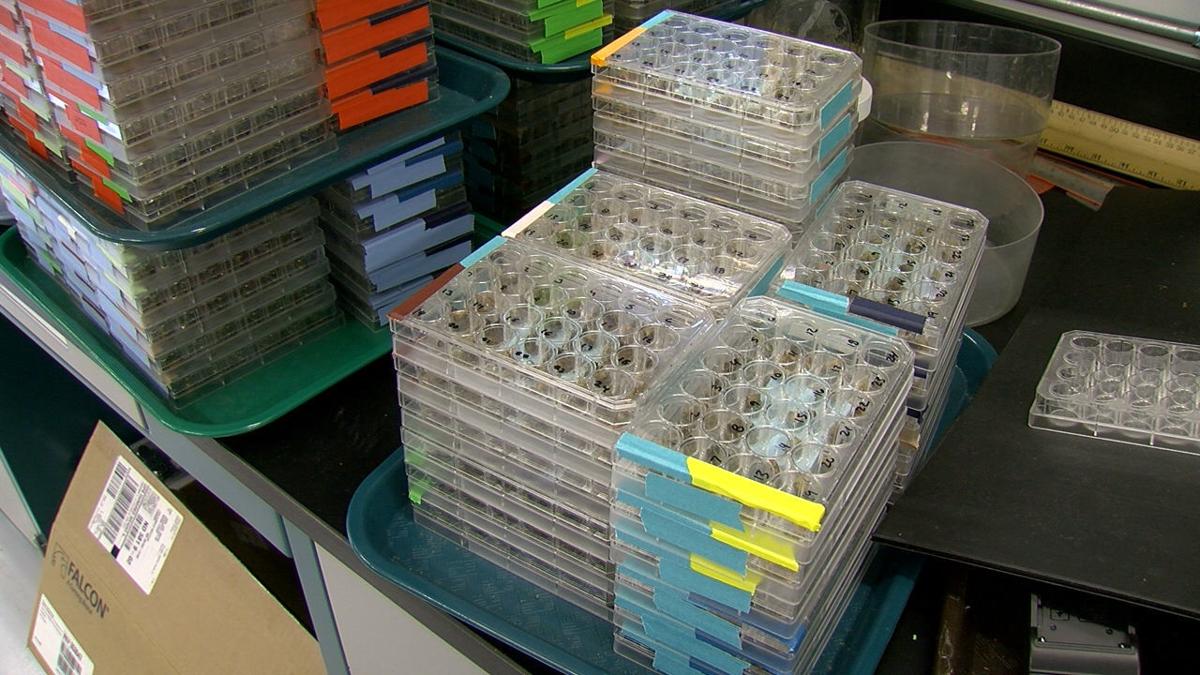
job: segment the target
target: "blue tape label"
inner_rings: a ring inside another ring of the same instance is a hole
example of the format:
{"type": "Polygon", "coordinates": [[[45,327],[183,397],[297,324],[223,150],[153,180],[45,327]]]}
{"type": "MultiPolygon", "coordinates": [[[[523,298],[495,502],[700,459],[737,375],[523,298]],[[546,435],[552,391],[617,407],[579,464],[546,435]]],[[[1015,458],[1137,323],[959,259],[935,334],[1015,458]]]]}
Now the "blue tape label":
{"type": "Polygon", "coordinates": [[[647,474],[645,491],[647,497],[686,512],[694,514],[707,521],[715,521],[740,530],[743,527],[739,516],[742,508],[741,504],[714,494],[656,474],[647,474]]]}
{"type": "Polygon", "coordinates": [[[594,168],[589,168],[569,183],[564,186],[552,195],[545,201],[556,204],[598,171],[594,168]]]}
{"type": "Polygon", "coordinates": [[[852,104],[855,96],[854,91],[854,86],[857,81],[853,79],[844,85],[842,89],[829,100],[822,108],[820,114],[820,120],[822,128],[829,126],[837,117],[840,113],[852,104]]]}
{"type": "Polygon", "coordinates": [[[818,157],[818,161],[824,161],[828,154],[838,148],[849,136],[854,128],[851,115],[847,114],[830,130],[826,134],[819,142],[818,157]]]}
{"type": "Polygon", "coordinates": [[[641,466],[663,473],[678,480],[690,483],[691,479],[685,456],[680,453],[667,448],[629,433],[623,433],[617,442],[616,447],[619,456],[641,466]]]}
{"type": "Polygon", "coordinates": [[[462,259],[460,264],[464,268],[468,268],[494,251],[502,245],[506,241],[504,237],[500,236],[496,236],[484,244],[469,255],[462,259]]]}

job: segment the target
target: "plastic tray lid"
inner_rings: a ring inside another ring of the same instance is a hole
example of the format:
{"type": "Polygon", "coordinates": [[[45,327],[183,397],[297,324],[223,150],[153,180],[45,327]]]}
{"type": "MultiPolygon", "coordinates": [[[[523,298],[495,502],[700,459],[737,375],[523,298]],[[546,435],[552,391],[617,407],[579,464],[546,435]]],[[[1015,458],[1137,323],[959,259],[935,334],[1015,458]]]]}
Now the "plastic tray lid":
{"type": "Polygon", "coordinates": [[[923,337],[943,336],[967,299],[985,243],[988,219],[976,210],[860,181],[841,183],[796,242],[794,253],[784,264],[771,287],[777,296],[813,307],[822,307],[832,302],[843,306],[852,314],[867,317],[899,329],[902,337],[924,343],[923,337]]]}
{"type": "Polygon", "coordinates": [[[668,10],[660,13],[591,56],[593,72],[636,87],[707,108],[778,127],[803,131],[828,126],[856,101],[862,61],[851,52],[764,31],[668,10]]]}
{"type": "Polygon", "coordinates": [[[670,365],[671,355],[680,353],[714,321],[708,310],[599,268],[535,248],[523,242],[496,238],[450,269],[391,313],[391,325],[398,341],[426,351],[441,350],[444,357],[471,364],[508,385],[578,410],[590,410],[606,425],[624,425],[634,414],[636,403],[670,365]]]}
{"type": "Polygon", "coordinates": [[[724,323],[679,360],[650,397],[640,403],[637,413],[616,445],[619,458],[689,487],[713,494],[695,498],[696,503],[720,501],[740,510],[744,506],[760,510],[773,522],[816,532],[824,519],[823,487],[840,467],[839,460],[872,446],[889,429],[889,412],[897,410],[911,387],[913,354],[902,340],[857,324],[831,318],[769,297],[752,297],[737,304],[724,323]]]}
{"type": "Polygon", "coordinates": [[[508,228],[503,235],[590,263],[679,297],[701,303],[719,315],[751,291],[791,247],[791,234],[784,226],[692,197],[590,168],[508,228]]]}

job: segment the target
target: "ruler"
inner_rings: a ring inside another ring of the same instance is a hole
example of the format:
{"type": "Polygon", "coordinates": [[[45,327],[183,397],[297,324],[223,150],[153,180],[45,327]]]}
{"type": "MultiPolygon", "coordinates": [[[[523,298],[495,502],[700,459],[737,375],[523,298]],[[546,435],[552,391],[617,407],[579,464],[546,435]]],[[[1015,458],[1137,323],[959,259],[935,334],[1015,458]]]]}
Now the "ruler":
{"type": "Polygon", "coordinates": [[[1179,136],[1057,101],[1053,101],[1050,118],[1039,142],[1040,148],[1150,182],[1177,189],[1200,190],[1200,141],[1179,136]]]}

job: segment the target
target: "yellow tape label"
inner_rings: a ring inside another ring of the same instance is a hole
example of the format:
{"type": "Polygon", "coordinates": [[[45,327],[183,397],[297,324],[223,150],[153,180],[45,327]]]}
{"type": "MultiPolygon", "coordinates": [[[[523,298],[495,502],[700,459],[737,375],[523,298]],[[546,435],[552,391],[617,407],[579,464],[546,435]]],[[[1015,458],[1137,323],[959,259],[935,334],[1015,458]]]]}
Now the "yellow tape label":
{"type": "Polygon", "coordinates": [[[695,554],[690,554],[690,566],[692,571],[748,593],[753,594],[762,579],[762,574],[751,572],[743,575],[695,554]]]}
{"type": "Polygon", "coordinates": [[[790,570],[798,571],[799,567],[792,544],[782,538],[765,531],[743,532],[714,521],[710,523],[713,539],[790,570]]]}
{"type": "Polygon", "coordinates": [[[607,60],[611,55],[631,42],[645,32],[645,28],[639,26],[611,42],[605,47],[593,53],[590,58],[592,66],[601,67],[607,65],[607,60]]]}
{"type": "Polygon", "coordinates": [[[822,505],[781,491],[688,456],[687,464],[693,485],[700,488],[736,501],[744,505],[777,515],[805,529],[818,532],[826,508],[822,505]]]}
{"type": "Polygon", "coordinates": [[[604,15],[593,20],[564,31],[564,40],[571,40],[583,35],[594,30],[602,28],[612,23],[613,19],[612,15],[604,15]]]}

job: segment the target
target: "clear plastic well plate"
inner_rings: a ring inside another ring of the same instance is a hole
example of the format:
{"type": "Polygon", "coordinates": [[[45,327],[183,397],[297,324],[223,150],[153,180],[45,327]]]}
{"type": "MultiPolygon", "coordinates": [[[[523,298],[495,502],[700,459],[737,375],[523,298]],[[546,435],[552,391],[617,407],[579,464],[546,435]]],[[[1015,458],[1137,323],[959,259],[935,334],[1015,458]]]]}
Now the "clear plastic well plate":
{"type": "Polygon", "coordinates": [[[862,65],[854,53],[724,22],[666,10],[592,56],[593,72],[608,81],[724,113],[730,116],[802,133],[829,125],[853,103],[862,65]]]}
{"type": "Polygon", "coordinates": [[[802,519],[813,503],[823,503],[857,456],[880,441],[888,431],[912,383],[912,352],[902,341],[821,316],[803,308],[764,297],[754,297],[737,304],[723,326],[692,352],[638,409],[638,413],[617,446],[622,459],[676,481],[683,465],[694,483],[702,461],[721,469],[705,480],[726,483],[726,497],[740,489],[753,496],[733,498],[762,513],[756,525],[789,534],[814,529],[802,519]],[[781,495],[773,505],[759,496],[769,495],[745,480],[770,486],[781,495]]]}
{"type": "Polygon", "coordinates": [[[1200,455],[1200,346],[1082,331],[1071,331],[1062,336],[1037,388],[1028,421],[1031,427],[1158,447],[1200,455]]]}
{"type": "Polygon", "coordinates": [[[720,313],[747,294],[790,247],[791,235],[783,226],[688,196],[591,169],[506,231],[505,235],[584,260],[684,298],[693,299],[720,313]]]}
{"type": "Polygon", "coordinates": [[[623,425],[634,415],[637,400],[669,365],[672,354],[684,348],[713,318],[706,310],[596,268],[510,240],[499,240],[499,245],[466,266],[410,313],[392,317],[397,359],[403,361],[410,350],[417,361],[446,363],[448,374],[464,367],[495,383],[589,416],[601,425],[623,425]]]}
{"type": "Polygon", "coordinates": [[[839,296],[860,297],[925,319],[922,332],[901,331],[901,335],[918,351],[918,363],[930,367],[949,332],[967,297],[986,240],[987,218],[975,210],[858,181],[850,181],[839,185],[797,242],[794,254],[784,265],[772,286],[777,294],[790,300],[796,287],[813,287],[839,296]]]}

